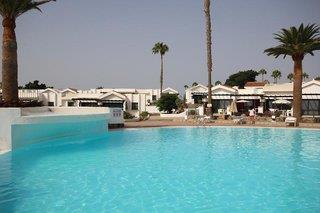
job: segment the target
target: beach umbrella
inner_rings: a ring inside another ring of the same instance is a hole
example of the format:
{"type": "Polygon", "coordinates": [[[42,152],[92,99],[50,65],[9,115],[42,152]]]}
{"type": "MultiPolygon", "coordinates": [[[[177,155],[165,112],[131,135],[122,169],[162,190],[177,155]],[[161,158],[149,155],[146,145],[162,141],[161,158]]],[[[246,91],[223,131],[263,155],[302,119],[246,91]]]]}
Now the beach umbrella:
{"type": "Polygon", "coordinates": [[[291,105],[291,102],[287,100],[279,99],[274,101],[271,103],[276,104],[290,105],[291,105]]]}
{"type": "Polygon", "coordinates": [[[241,100],[237,101],[237,103],[249,103],[251,101],[244,100],[241,100]]]}
{"type": "Polygon", "coordinates": [[[240,106],[240,112],[244,113],[247,109],[250,102],[251,101],[244,100],[240,100],[236,102],[239,103],[243,106],[240,106]]]}
{"type": "Polygon", "coordinates": [[[236,102],[234,99],[231,103],[230,107],[230,111],[233,115],[233,113],[237,113],[238,112],[236,102]]]}
{"type": "Polygon", "coordinates": [[[281,110],[282,110],[284,105],[291,105],[291,102],[287,100],[281,99],[280,99],[273,101],[272,104],[277,105],[279,105],[281,110]]]}

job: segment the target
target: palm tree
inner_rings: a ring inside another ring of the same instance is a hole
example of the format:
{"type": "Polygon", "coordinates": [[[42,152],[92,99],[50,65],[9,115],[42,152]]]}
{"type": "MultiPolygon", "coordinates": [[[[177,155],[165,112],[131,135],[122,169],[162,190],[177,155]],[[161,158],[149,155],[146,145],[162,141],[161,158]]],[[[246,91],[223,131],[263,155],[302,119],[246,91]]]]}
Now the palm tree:
{"type": "Polygon", "coordinates": [[[291,73],[287,75],[287,79],[291,81],[289,82],[292,82],[294,77],[293,73],[291,73]]]}
{"type": "Polygon", "coordinates": [[[313,24],[304,26],[302,23],[298,28],[296,27],[290,27],[290,29],[282,29],[279,33],[275,34],[275,39],[281,43],[279,45],[265,50],[264,52],[268,55],[272,55],[276,57],[276,58],[283,54],[284,58],[288,55],[291,56],[294,62],[294,75],[293,98],[293,114],[297,119],[298,123],[301,119],[302,97],[302,76],[303,72],[302,67],[302,62],[304,58],[307,54],[314,55],[313,52],[320,49],[320,44],[319,29],[320,29],[317,25],[313,24]]]}
{"type": "Polygon", "coordinates": [[[207,42],[206,40],[207,46],[207,61],[208,81],[208,98],[207,113],[211,118],[212,114],[212,72],[213,68],[212,57],[212,30],[211,19],[210,4],[211,4],[210,0],[204,0],[204,10],[206,22],[206,34],[207,42]]]}
{"type": "Polygon", "coordinates": [[[262,83],[264,80],[264,75],[268,74],[266,73],[268,72],[264,69],[262,69],[258,72],[259,74],[260,76],[261,74],[262,79],[262,83]]]}
{"type": "MultiPolygon", "coordinates": [[[[304,72],[302,75],[303,80],[309,79],[309,74],[308,74],[304,72]]],[[[289,73],[291,74],[288,74],[287,78],[292,82],[294,77],[293,73],[289,73]]]]}
{"type": "Polygon", "coordinates": [[[189,86],[188,85],[184,85],[184,88],[185,90],[189,88],[189,86]]]}
{"type": "Polygon", "coordinates": [[[162,97],[163,85],[163,64],[165,52],[166,54],[169,50],[169,48],[165,43],[161,42],[157,42],[152,49],[152,53],[155,54],[160,54],[161,59],[160,78],[160,94],[162,97]]]}
{"type": "Polygon", "coordinates": [[[19,100],[18,97],[18,72],[17,49],[17,44],[15,31],[16,25],[16,19],[21,15],[33,9],[40,10],[39,6],[54,0],[44,0],[40,1],[28,0],[0,0],[0,13],[3,19],[2,26],[3,26],[2,61],[2,97],[7,106],[17,106],[19,100]]]}
{"type": "Polygon", "coordinates": [[[271,75],[271,77],[275,78],[274,79],[274,83],[276,84],[278,79],[280,79],[282,75],[280,71],[278,70],[274,70],[271,75]]]}
{"type": "Polygon", "coordinates": [[[220,81],[216,81],[215,84],[215,86],[220,85],[223,83],[220,81]]]}
{"type": "Polygon", "coordinates": [[[193,82],[192,87],[197,86],[199,84],[197,82],[193,82]]]}

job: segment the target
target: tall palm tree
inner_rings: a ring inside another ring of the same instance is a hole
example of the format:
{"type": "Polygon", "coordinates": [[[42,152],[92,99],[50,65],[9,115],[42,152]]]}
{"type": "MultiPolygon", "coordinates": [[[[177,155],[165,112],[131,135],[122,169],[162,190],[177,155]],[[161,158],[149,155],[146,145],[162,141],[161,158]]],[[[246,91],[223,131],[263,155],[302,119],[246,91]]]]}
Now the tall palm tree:
{"type": "Polygon", "coordinates": [[[313,52],[320,49],[320,45],[319,28],[316,24],[306,25],[306,27],[302,24],[298,27],[291,27],[288,29],[283,29],[278,33],[275,34],[275,39],[281,43],[279,45],[265,50],[264,52],[277,58],[281,55],[283,55],[285,59],[287,55],[291,56],[294,62],[294,71],[293,100],[293,114],[297,119],[298,123],[301,119],[302,97],[302,76],[303,72],[302,67],[302,62],[304,58],[307,54],[314,55],[313,52]]]}
{"type": "Polygon", "coordinates": [[[152,49],[152,53],[155,54],[160,54],[161,60],[160,77],[160,94],[162,97],[163,85],[163,69],[164,56],[169,50],[169,48],[165,43],[161,42],[157,42],[152,49]]]}
{"type": "Polygon", "coordinates": [[[264,69],[262,69],[258,72],[259,74],[260,76],[261,74],[262,82],[264,81],[264,75],[268,74],[266,73],[268,72],[264,69]]]}
{"type": "Polygon", "coordinates": [[[290,82],[294,82],[293,81],[294,76],[293,73],[289,73],[287,76],[287,78],[290,82]]]}
{"type": "Polygon", "coordinates": [[[193,82],[192,85],[192,87],[197,86],[199,84],[197,82],[193,82]]]}
{"type": "Polygon", "coordinates": [[[211,16],[210,7],[211,3],[210,0],[204,0],[204,10],[206,22],[206,32],[207,56],[207,61],[208,81],[208,98],[207,113],[211,118],[212,114],[212,72],[213,68],[212,57],[212,33],[211,16]]]}
{"type": "Polygon", "coordinates": [[[278,70],[274,70],[271,75],[271,77],[275,78],[274,79],[274,83],[276,84],[278,79],[280,79],[282,75],[280,71],[278,70]]]}
{"type": "Polygon", "coordinates": [[[16,19],[21,15],[33,9],[41,11],[39,7],[40,5],[56,0],[44,0],[40,1],[30,0],[0,0],[0,15],[2,16],[3,20],[2,24],[3,28],[2,54],[2,97],[7,106],[17,106],[19,100],[18,97],[18,71],[17,48],[17,44],[15,31],[16,25],[16,19]]]}

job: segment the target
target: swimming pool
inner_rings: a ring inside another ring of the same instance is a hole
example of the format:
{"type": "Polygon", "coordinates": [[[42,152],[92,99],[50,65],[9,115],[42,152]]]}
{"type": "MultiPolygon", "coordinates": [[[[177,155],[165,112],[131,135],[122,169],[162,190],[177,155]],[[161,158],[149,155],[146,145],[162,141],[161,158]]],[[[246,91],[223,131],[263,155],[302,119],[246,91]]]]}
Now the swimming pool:
{"type": "Polygon", "coordinates": [[[136,212],[209,211],[285,211],[320,211],[320,131],[295,129],[251,128],[236,128],[219,127],[215,128],[159,128],[115,131],[100,135],[59,140],[28,146],[0,156],[0,212],[100,212],[107,211],[136,212]]]}

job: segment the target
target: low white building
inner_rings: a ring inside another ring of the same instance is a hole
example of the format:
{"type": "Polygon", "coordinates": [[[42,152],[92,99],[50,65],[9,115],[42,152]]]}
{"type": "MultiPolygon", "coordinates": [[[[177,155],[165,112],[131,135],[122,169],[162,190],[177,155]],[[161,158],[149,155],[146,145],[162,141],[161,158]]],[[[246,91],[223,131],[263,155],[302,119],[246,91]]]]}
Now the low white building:
{"type": "MultiPolygon", "coordinates": [[[[238,109],[245,111],[250,107],[256,108],[262,106],[266,110],[272,107],[272,102],[278,99],[293,100],[293,83],[275,84],[268,84],[260,82],[252,82],[251,84],[247,84],[243,90],[236,87],[230,87],[222,85],[212,86],[213,111],[216,112],[220,109],[227,109],[233,100],[238,100],[238,109]]],[[[313,115],[320,116],[320,81],[313,80],[308,82],[303,83],[302,88],[303,99],[302,104],[302,111],[303,115],[313,115]]],[[[186,96],[186,100],[187,104],[196,104],[201,105],[207,98],[208,94],[208,90],[206,86],[200,84],[189,88],[185,90],[186,96]]]]}
{"type": "MultiPolygon", "coordinates": [[[[159,111],[155,105],[155,103],[160,97],[160,89],[127,89],[123,88],[113,89],[109,88],[98,89],[80,90],[69,88],[61,90],[49,88],[44,90],[33,90],[23,89],[19,90],[19,99],[31,101],[29,100],[41,101],[44,106],[59,107],[98,107],[121,108],[125,111],[135,116],[139,116],[140,112],[146,111],[150,113],[159,113],[159,111]]],[[[178,94],[178,91],[171,88],[166,88],[162,93],[178,94]]]]}

